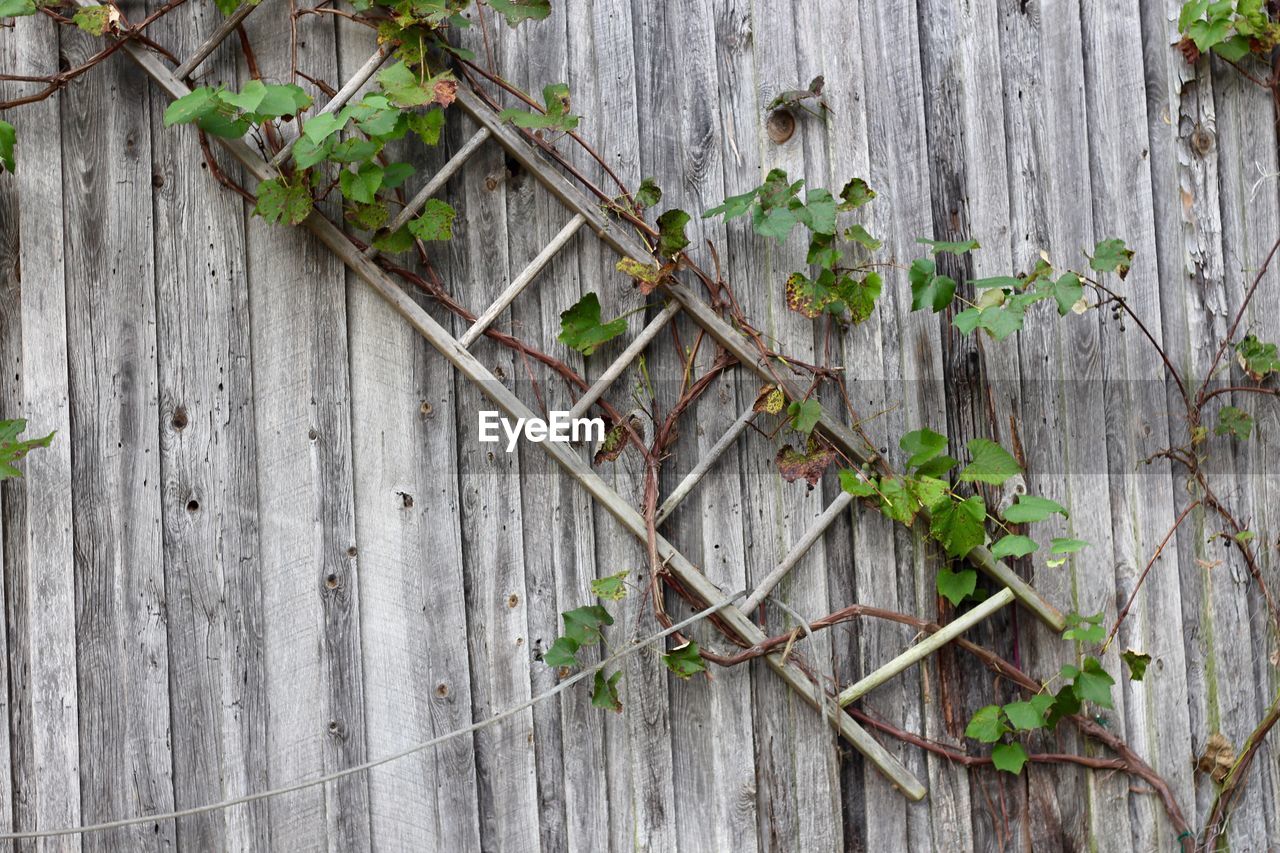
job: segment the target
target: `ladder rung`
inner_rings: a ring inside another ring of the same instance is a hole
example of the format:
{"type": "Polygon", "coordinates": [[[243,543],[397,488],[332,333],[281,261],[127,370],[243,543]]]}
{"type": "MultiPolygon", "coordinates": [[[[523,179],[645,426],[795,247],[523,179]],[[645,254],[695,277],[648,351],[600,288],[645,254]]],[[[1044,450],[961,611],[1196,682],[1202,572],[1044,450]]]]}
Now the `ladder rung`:
{"type": "MultiPolygon", "coordinates": [[[[391,54],[391,47],[384,46],[379,48],[361,68],[357,71],[316,115],[320,115],[335,112],[344,106],[376,71],[391,54]]],[[[301,135],[301,121],[299,121],[299,133],[289,140],[271,160],[272,165],[278,167],[287,157],[301,135]]]]}
{"type": "Polygon", "coordinates": [[[746,409],[678,485],[658,509],[654,522],[659,525],[667,518],[693,489],[719,458],[735,441],[755,415],[754,403],[746,409]]]}
{"type": "Polygon", "coordinates": [[[628,366],[660,332],[666,324],[680,309],[679,303],[671,302],[648,324],[575,404],[568,415],[571,420],[581,418],[600,398],[608,388],[625,370],[628,366]]]}
{"type": "Polygon", "coordinates": [[[246,17],[266,1],[255,3],[246,1],[228,17],[208,39],[200,45],[190,57],[180,64],[174,72],[175,78],[184,79],[191,75],[210,54],[228,37],[233,33],[246,17]]]}
{"type": "Polygon", "coordinates": [[[844,690],[839,694],[838,702],[843,707],[929,655],[1011,602],[1015,597],[1012,590],[1006,587],[971,610],[958,616],[941,629],[844,690]]]}
{"type": "Polygon", "coordinates": [[[508,286],[491,306],[484,311],[459,339],[460,344],[465,348],[469,348],[551,260],[560,249],[570,240],[585,221],[581,214],[575,214],[552,240],[508,286]]]}
{"type": "MultiPolygon", "coordinates": [[[[490,132],[482,126],[431,178],[395,217],[387,227],[388,232],[395,232],[417,213],[426,202],[430,198],[438,192],[485,140],[489,138],[490,132]]],[[[365,251],[366,257],[375,257],[379,252],[371,246],[365,251]]]]}
{"type": "Polygon", "coordinates": [[[822,512],[782,560],[757,586],[742,606],[743,611],[749,613],[759,606],[764,599],[791,570],[823,534],[833,521],[843,513],[853,500],[853,495],[842,490],[826,509],[822,512]]]}

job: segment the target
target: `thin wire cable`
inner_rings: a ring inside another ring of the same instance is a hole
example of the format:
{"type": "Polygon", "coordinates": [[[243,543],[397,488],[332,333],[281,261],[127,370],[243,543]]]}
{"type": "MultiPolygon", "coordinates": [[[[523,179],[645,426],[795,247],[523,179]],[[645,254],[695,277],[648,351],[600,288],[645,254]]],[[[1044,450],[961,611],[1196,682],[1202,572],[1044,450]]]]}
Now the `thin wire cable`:
{"type": "Polygon", "coordinates": [[[319,777],[202,806],[151,815],[128,818],[102,823],[57,829],[4,833],[0,834],[0,840],[36,839],[97,832],[194,816],[267,799],[330,783],[395,761],[461,736],[492,726],[552,697],[607,666],[722,610],[747,594],[747,589],[742,591],[662,631],[631,645],[559,683],[551,689],[494,716],[412,746],[393,754],[319,777]]]}

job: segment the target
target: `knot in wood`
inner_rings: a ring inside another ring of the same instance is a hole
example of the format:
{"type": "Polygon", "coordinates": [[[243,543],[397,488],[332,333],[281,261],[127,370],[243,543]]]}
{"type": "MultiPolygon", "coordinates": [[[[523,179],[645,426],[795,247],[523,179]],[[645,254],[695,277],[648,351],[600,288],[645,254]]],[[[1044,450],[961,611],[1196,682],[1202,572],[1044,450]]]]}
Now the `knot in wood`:
{"type": "Polygon", "coordinates": [[[776,144],[782,144],[786,142],[793,136],[796,126],[795,116],[788,109],[782,108],[772,111],[766,121],[766,130],[771,140],[776,144]]]}
{"type": "Polygon", "coordinates": [[[1215,142],[1214,134],[1208,130],[1202,125],[1197,125],[1190,138],[1190,143],[1193,151],[1199,156],[1203,157],[1209,154],[1213,150],[1215,142]]]}

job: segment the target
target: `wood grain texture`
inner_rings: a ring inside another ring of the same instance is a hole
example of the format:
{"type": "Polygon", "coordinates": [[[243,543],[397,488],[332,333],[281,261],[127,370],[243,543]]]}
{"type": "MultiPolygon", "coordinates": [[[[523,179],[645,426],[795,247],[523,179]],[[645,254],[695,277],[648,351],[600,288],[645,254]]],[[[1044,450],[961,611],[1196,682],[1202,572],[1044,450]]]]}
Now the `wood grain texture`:
{"type": "MultiPolygon", "coordinates": [[[[222,190],[203,167],[195,133],[171,131],[154,122],[152,136],[152,174],[156,271],[160,460],[170,672],[175,800],[179,807],[195,806],[267,788],[267,696],[263,655],[263,620],[254,437],[255,433],[243,203],[222,190]]],[[[255,851],[269,845],[266,802],[182,820],[177,826],[179,847],[255,851]]],[[[165,17],[155,30],[183,56],[219,25],[220,17],[211,7],[187,5],[177,17],[165,17]]],[[[236,67],[229,53],[218,52],[200,68],[207,82],[236,86],[236,67]]],[[[150,105],[159,116],[169,100],[157,91],[150,105]]]]}
{"type": "MultiPolygon", "coordinates": [[[[20,124],[28,138],[47,140],[50,148],[11,178],[6,232],[19,256],[2,271],[7,303],[18,308],[5,326],[4,400],[35,428],[57,431],[62,440],[26,461],[22,481],[6,481],[3,488],[4,552],[13,826],[31,828],[74,824],[81,819],[81,797],[75,567],[73,560],[72,445],[64,243],[63,154],[59,103],[48,101],[16,109],[10,120],[20,124]],[[15,318],[22,331],[13,337],[15,318]]],[[[44,74],[57,70],[58,36],[39,19],[18,20],[5,42],[18,67],[44,74]]],[[[78,838],[21,845],[22,850],[81,850],[78,838]]]]}
{"type": "MultiPolygon", "coordinates": [[[[359,579],[354,507],[349,367],[345,278],[341,264],[319,242],[251,215],[247,226],[248,265],[261,553],[266,681],[268,694],[267,751],[270,784],[277,785],[359,763],[366,755],[359,603],[359,579]]],[[[368,779],[358,776],[273,800],[269,805],[271,843],[287,841],[297,850],[361,850],[370,848],[368,779]]],[[[313,15],[299,22],[299,60],[314,76],[335,77],[337,69],[333,21],[313,15]]],[[[289,78],[288,31],[266,17],[251,16],[246,24],[264,74],[279,81],[289,78]]]]}

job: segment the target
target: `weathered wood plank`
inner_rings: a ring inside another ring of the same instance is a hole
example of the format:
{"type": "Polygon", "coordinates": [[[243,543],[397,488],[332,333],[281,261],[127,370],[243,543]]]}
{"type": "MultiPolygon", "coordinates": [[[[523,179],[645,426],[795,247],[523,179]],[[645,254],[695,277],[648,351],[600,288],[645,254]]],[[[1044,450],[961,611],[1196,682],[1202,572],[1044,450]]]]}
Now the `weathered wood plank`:
{"type": "MultiPolygon", "coordinates": [[[[254,418],[243,203],[218,185],[205,169],[195,134],[165,127],[159,119],[170,99],[154,91],[151,104],[158,361],[161,494],[173,730],[175,804],[182,809],[267,788],[266,694],[258,532],[258,495],[255,480],[254,418]]],[[[257,851],[269,845],[266,802],[181,820],[177,827],[179,848],[257,851]]],[[[219,24],[223,17],[213,6],[189,4],[158,22],[152,35],[183,56],[219,24]]],[[[237,87],[235,61],[221,51],[201,68],[207,84],[237,87]]]]}
{"type": "MultiPolygon", "coordinates": [[[[1122,236],[1137,253],[1137,263],[1123,284],[1128,301],[1158,340],[1162,339],[1148,126],[1145,103],[1128,94],[1143,90],[1142,54],[1126,49],[1140,30],[1137,5],[1091,2],[1083,3],[1082,22],[1085,93],[1087,98],[1095,239],[1122,236]]],[[[1150,344],[1136,334],[1120,334],[1115,326],[1101,336],[1107,419],[1106,429],[1117,585],[1102,588],[1127,591],[1175,519],[1169,465],[1156,462],[1139,471],[1138,462],[1168,444],[1172,426],[1167,419],[1163,366],[1150,344]]],[[[1116,729],[1125,733],[1130,745],[1168,779],[1181,802],[1191,802],[1193,757],[1187,710],[1187,680],[1181,621],[1172,615],[1181,613],[1181,581],[1175,572],[1151,572],[1139,600],[1103,663],[1112,672],[1122,671],[1117,653],[1125,647],[1138,647],[1165,663],[1161,678],[1140,682],[1121,679],[1116,690],[1116,729]]],[[[1157,845],[1173,846],[1174,837],[1151,797],[1130,798],[1134,837],[1156,840],[1157,845]]],[[[1099,846],[1124,848],[1132,842],[1117,838],[1112,822],[1099,813],[1093,831],[1099,846]]],[[[1108,799],[1123,789],[1096,778],[1093,796],[1108,799]]]]}
{"type": "MultiPolygon", "coordinates": [[[[3,488],[4,566],[6,610],[11,797],[13,827],[27,829],[75,825],[81,818],[79,706],[76,647],[76,574],[73,560],[72,443],[68,377],[62,136],[58,101],[47,101],[16,108],[7,119],[17,126],[20,140],[40,141],[39,145],[19,143],[20,171],[2,178],[9,185],[5,232],[18,254],[0,268],[0,282],[6,304],[17,307],[4,325],[3,364],[5,403],[16,405],[13,414],[26,418],[32,430],[57,430],[58,438],[50,448],[27,457],[21,481],[6,481],[3,488]]],[[[4,41],[15,66],[37,75],[57,72],[59,36],[43,19],[18,19],[4,41]]],[[[19,850],[81,850],[79,838],[54,843],[14,845],[19,850]]]]}
{"type": "MultiPolygon", "coordinates": [[[[1011,183],[1009,194],[1013,268],[1023,273],[1033,268],[1043,249],[1058,264],[1075,264],[1093,236],[1087,137],[1079,129],[1085,126],[1086,104],[1080,77],[1082,64],[1079,12],[1073,5],[1007,2],[999,10],[1006,135],[1011,183]]],[[[1027,491],[1062,502],[1071,511],[1071,528],[1094,542],[1093,550],[1105,555],[1113,550],[1105,463],[1099,452],[1100,441],[1092,425],[1104,423],[1098,324],[1089,320],[1060,319],[1054,310],[1030,311],[1018,343],[1023,381],[1020,391],[1023,415],[1020,440],[1025,455],[1027,491]]],[[[1029,798],[1027,834],[1034,849],[1077,849],[1088,843],[1086,773],[1074,768],[1028,767],[1029,798]]],[[[1113,588],[1114,574],[1103,559],[1051,569],[1039,553],[1025,561],[1036,588],[1060,605],[1091,614],[1102,608],[1107,590],[1113,588]]],[[[1028,671],[1045,678],[1076,659],[1073,646],[1029,624],[1020,635],[1028,671]]],[[[1128,838],[1128,812],[1114,799],[1103,802],[1115,833],[1128,838]]],[[[1040,747],[1080,751],[1082,744],[1073,732],[1060,730],[1040,747]]],[[[1063,525],[1056,521],[1027,530],[1042,541],[1046,535],[1062,535],[1063,525]]]]}
{"type": "MultiPolygon", "coordinates": [[[[358,569],[353,491],[347,318],[343,268],[327,249],[307,236],[251,216],[247,227],[248,266],[260,525],[267,700],[267,749],[270,782],[275,785],[360,763],[366,756],[358,569]]],[[[286,839],[296,850],[362,850],[370,847],[368,779],[358,775],[324,787],[283,796],[269,804],[272,843],[286,839]]],[[[288,29],[270,16],[254,15],[245,22],[264,75],[280,82],[290,80],[288,29]]],[[[335,80],[337,72],[333,22],[321,15],[299,19],[299,63],[313,76],[335,80]]]]}
{"type": "MultiPolygon", "coordinates": [[[[371,756],[385,755],[471,723],[460,529],[437,520],[458,517],[457,441],[452,408],[452,370],[380,299],[348,274],[347,303],[353,413],[378,413],[376,417],[352,417],[357,554],[362,610],[374,617],[361,621],[367,748],[371,756]]],[[[369,773],[371,833],[375,849],[479,849],[478,803],[472,738],[463,737],[369,773]]],[[[437,150],[423,150],[417,142],[390,151],[392,159],[406,158],[419,169],[407,184],[414,189],[426,182],[445,160],[448,145],[465,134],[459,126],[437,150]]],[[[339,66],[344,77],[363,65],[374,47],[366,33],[347,28],[339,30],[339,66]]]]}

